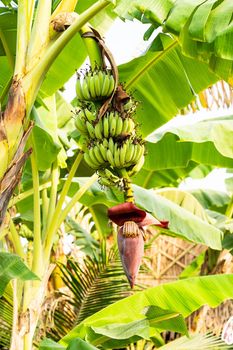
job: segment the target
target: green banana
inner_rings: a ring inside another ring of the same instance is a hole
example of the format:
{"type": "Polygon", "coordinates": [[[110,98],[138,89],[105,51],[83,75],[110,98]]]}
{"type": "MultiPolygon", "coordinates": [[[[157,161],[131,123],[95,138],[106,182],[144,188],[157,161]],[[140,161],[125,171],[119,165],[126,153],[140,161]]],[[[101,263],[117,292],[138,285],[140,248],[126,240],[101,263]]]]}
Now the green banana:
{"type": "Polygon", "coordinates": [[[127,133],[129,126],[128,128],[129,124],[129,118],[126,118],[123,120],[122,133],[123,134],[127,133]]]}
{"type": "Polygon", "coordinates": [[[103,161],[107,161],[107,157],[106,154],[107,150],[106,146],[105,148],[103,144],[99,144],[99,148],[103,159],[105,160],[103,161]]]}
{"type": "Polygon", "coordinates": [[[80,79],[78,78],[76,82],[76,95],[79,100],[84,100],[84,97],[82,91],[82,87],[80,79]]]}
{"type": "Polygon", "coordinates": [[[93,76],[94,84],[95,91],[96,97],[96,98],[100,97],[101,92],[101,88],[100,83],[99,76],[97,72],[95,72],[93,76]]]}
{"type": "Polygon", "coordinates": [[[131,176],[132,176],[139,172],[141,169],[144,163],[144,154],[139,160],[135,166],[134,164],[134,167],[130,170],[128,171],[128,175],[131,176]]]}
{"type": "Polygon", "coordinates": [[[103,177],[102,176],[99,180],[100,185],[107,186],[107,187],[111,187],[112,185],[112,181],[111,181],[108,179],[103,177]]]}
{"type": "Polygon", "coordinates": [[[86,108],[84,111],[84,113],[88,121],[91,123],[96,119],[96,116],[90,111],[86,108]]]}
{"type": "Polygon", "coordinates": [[[127,148],[127,144],[125,142],[121,148],[120,149],[120,153],[119,151],[120,155],[120,161],[121,167],[124,167],[126,155],[127,148]]]}
{"type": "Polygon", "coordinates": [[[125,157],[125,163],[130,163],[132,160],[132,158],[134,154],[135,149],[135,145],[131,143],[129,143],[127,149],[125,157]]]}
{"type": "Polygon", "coordinates": [[[103,97],[107,96],[107,94],[109,90],[110,83],[109,74],[106,72],[105,71],[104,78],[101,92],[101,96],[103,97]]]}
{"type": "Polygon", "coordinates": [[[128,118],[128,128],[126,132],[130,134],[134,131],[135,127],[135,125],[134,121],[130,118],[128,118]]]}
{"type": "Polygon", "coordinates": [[[91,100],[91,98],[88,87],[86,80],[84,79],[82,83],[82,92],[84,99],[88,101],[89,100],[91,100]]]}
{"type": "Polygon", "coordinates": [[[108,140],[105,138],[104,137],[102,142],[104,147],[107,149],[109,146],[108,140]]]}
{"type": "Polygon", "coordinates": [[[100,96],[101,94],[103,85],[105,77],[105,71],[101,70],[99,70],[98,74],[99,78],[100,88],[100,96]]]}
{"type": "Polygon", "coordinates": [[[89,81],[89,88],[90,94],[93,100],[94,99],[96,98],[95,86],[94,77],[92,74],[89,81]]]}
{"type": "Polygon", "coordinates": [[[104,137],[107,138],[109,137],[109,119],[106,117],[104,117],[103,120],[103,129],[104,137]]]}
{"type": "Polygon", "coordinates": [[[112,154],[114,154],[114,142],[112,138],[109,138],[108,145],[108,147],[112,154]]]}
{"type": "Polygon", "coordinates": [[[116,126],[115,136],[119,136],[122,132],[123,124],[123,120],[120,115],[117,115],[116,126]]]}
{"type": "Polygon", "coordinates": [[[94,148],[93,147],[89,149],[89,154],[90,158],[93,163],[93,165],[99,167],[101,163],[99,161],[96,157],[94,152],[94,148]]]}
{"type": "Polygon", "coordinates": [[[98,145],[95,145],[93,149],[94,154],[96,159],[97,159],[100,164],[101,164],[105,163],[105,160],[104,160],[100,151],[100,149],[98,145]]]}
{"type": "Polygon", "coordinates": [[[112,93],[114,89],[115,85],[115,81],[113,75],[110,75],[109,78],[110,81],[109,86],[108,93],[107,91],[106,97],[110,96],[112,93]]]}
{"type": "Polygon", "coordinates": [[[120,150],[121,149],[117,148],[114,153],[114,161],[115,165],[117,168],[121,168],[122,167],[120,161],[120,150]]]}
{"type": "Polygon", "coordinates": [[[110,124],[109,122],[110,130],[110,135],[114,137],[116,133],[116,123],[117,119],[112,112],[113,116],[113,119],[112,117],[110,124]]]}
{"type": "Polygon", "coordinates": [[[91,138],[95,138],[95,130],[93,126],[90,122],[87,121],[86,124],[87,129],[89,134],[91,138]]]}
{"type": "Polygon", "coordinates": [[[75,125],[77,129],[81,134],[86,135],[88,134],[87,128],[85,124],[81,118],[79,118],[79,114],[75,120],[75,125]]]}
{"type": "Polygon", "coordinates": [[[98,169],[99,166],[94,165],[88,153],[86,151],[84,154],[84,158],[85,162],[89,165],[88,166],[94,169],[98,169]]]}
{"type": "Polygon", "coordinates": [[[96,138],[101,140],[103,138],[102,131],[102,124],[101,120],[96,124],[94,130],[95,128],[95,134],[96,138]]]}
{"type": "Polygon", "coordinates": [[[114,157],[113,156],[112,152],[108,149],[106,153],[107,159],[111,166],[115,167],[114,157]]]}

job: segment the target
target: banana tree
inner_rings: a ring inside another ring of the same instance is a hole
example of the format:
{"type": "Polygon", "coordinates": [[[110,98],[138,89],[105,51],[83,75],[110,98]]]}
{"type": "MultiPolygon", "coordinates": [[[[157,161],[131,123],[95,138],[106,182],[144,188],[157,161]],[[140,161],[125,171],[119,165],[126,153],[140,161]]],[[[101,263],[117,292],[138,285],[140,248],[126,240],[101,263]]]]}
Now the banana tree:
{"type": "MultiPolygon", "coordinates": [[[[2,229],[1,237],[9,237],[15,251],[41,280],[33,281],[34,275],[29,276],[32,280],[22,285],[14,283],[14,321],[11,348],[31,349],[34,335],[49,275],[53,267],[49,268],[51,250],[59,228],[74,205],[79,201],[93,210],[93,206],[101,203],[108,207],[117,206],[113,213],[110,209],[109,216],[118,226],[124,226],[125,221],[133,221],[136,225],[125,226],[123,231],[119,230],[119,244],[124,267],[132,286],[142,253],[142,240],[143,226],[149,219],[147,212],[155,216],[149,220],[162,232],[205,244],[215,249],[221,249],[221,231],[209,223],[186,212],[162,197],[132,186],[129,177],[142,168],[136,181],[139,185],[147,186],[155,171],[178,170],[178,176],[199,163],[215,166],[233,167],[230,150],[224,151],[223,145],[216,147],[216,138],[204,135],[201,141],[192,136],[193,145],[177,143],[177,133],[170,133],[161,138],[161,143],[152,136],[147,144],[148,156],[144,164],[144,143],[140,134],[146,136],[176,114],[180,108],[184,107],[202,90],[222,77],[231,79],[231,70],[225,71],[232,59],[225,58],[226,50],[220,49],[225,37],[214,36],[204,42],[210,40],[214,48],[211,60],[218,63],[200,62],[195,58],[199,55],[185,56],[185,41],[180,39],[186,32],[182,31],[184,19],[178,17],[175,22],[182,23],[175,29],[165,21],[172,13],[176,14],[177,10],[172,1],[147,1],[128,4],[120,0],[115,10],[109,11],[111,1],[104,0],[83,2],[71,1],[22,1],[1,8],[0,17],[1,59],[4,68],[1,77],[1,103],[4,109],[1,118],[1,151],[0,214],[2,229]],[[151,32],[160,24],[164,30],[151,41],[145,54],[119,67],[120,81],[124,82],[124,88],[118,86],[118,70],[99,33],[85,25],[90,21],[98,30],[103,19],[103,11],[108,20],[116,16],[135,18],[152,23],[151,32]],[[91,70],[77,81],[78,113],[75,119],[76,126],[72,125],[70,108],[57,92],[80,65],[86,56],[85,46],[90,58],[91,70]],[[7,215],[4,220],[6,209],[15,206],[22,219],[33,222],[27,232],[29,245],[26,253],[19,238],[18,222],[7,215]],[[104,193],[96,182],[97,174],[83,181],[75,176],[84,154],[87,165],[91,167],[85,175],[97,170],[102,186],[120,185],[126,194],[125,198],[119,191],[110,189],[104,193]],[[80,152],[74,158],[70,167],[65,150],[73,145],[67,137],[68,131],[76,139],[80,152]],[[132,266],[124,259],[133,244],[138,249],[139,257],[132,266]],[[31,153],[23,174],[22,187],[23,191],[9,202],[22,173],[22,168],[31,153]],[[110,105],[120,113],[136,113],[136,118],[123,118],[109,110],[110,105]],[[128,94],[129,90],[134,90],[136,99],[142,102],[137,108],[128,94]],[[106,67],[102,56],[103,52],[111,64],[112,72],[106,67]],[[102,138],[108,139],[108,144],[99,144],[94,143],[102,138]],[[138,238],[138,245],[130,236],[133,232],[138,238]],[[13,35],[17,28],[16,51],[13,35]],[[89,101],[84,108],[79,102],[89,101]],[[209,64],[214,72],[207,70],[209,64]],[[68,162],[69,174],[65,171],[68,162]],[[72,199],[67,204],[67,195],[72,199]],[[134,204],[133,189],[135,194],[135,202],[138,207],[134,204]],[[140,130],[136,125],[137,120],[140,124],[140,130]],[[78,16],[70,11],[78,11],[78,16]],[[87,138],[92,140],[87,146],[87,138]],[[128,202],[126,206],[122,207],[124,201],[128,202]],[[27,141],[27,150],[23,151],[27,141]],[[146,177],[146,182],[139,182],[146,177]],[[4,229],[9,225],[10,231],[4,229]]],[[[185,21],[190,22],[188,15],[196,10],[194,5],[187,13],[185,21]]],[[[229,37],[230,29],[226,26],[226,36],[229,37]]],[[[181,7],[187,3],[179,1],[181,7]]]]}

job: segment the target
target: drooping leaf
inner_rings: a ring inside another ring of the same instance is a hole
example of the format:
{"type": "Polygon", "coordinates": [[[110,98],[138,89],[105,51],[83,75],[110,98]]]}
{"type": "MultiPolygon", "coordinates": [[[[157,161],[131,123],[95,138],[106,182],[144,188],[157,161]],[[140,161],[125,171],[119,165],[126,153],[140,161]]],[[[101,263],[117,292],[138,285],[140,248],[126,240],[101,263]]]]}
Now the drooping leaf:
{"type": "MultiPolygon", "coordinates": [[[[109,306],[88,318],[84,320],[81,324],[76,327],[59,342],[66,347],[75,337],[87,338],[90,343],[94,343],[97,347],[99,344],[105,348],[111,348],[112,344],[115,344],[115,339],[92,332],[92,327],[105,327],[108,325],[117,325],[116,320],[116,314],[118,323],[129,323],[145,319],[143,313],[144,308],[150,306],[157,306],[163,309],[176,311],[186,317],[191,313],[199,308],[203,305],[207,304],[214,308],[227,298],[233,298],[232,286],[233,280],[233,275],[216,275],[212,276],[207,276],[191,278],[162,285],[145,290],[109,306]]],[[[121,340],[122,347],[128,344],[129,340],[121,340]]],[[[157,329],[152,326],[151,333],[153,333],[152,329],[157,329]]],[[[125,336],[122,333],[122,338],[125,336]]]]}
{"type": "Polygon", "coordinates": [[[154,192],[170,200],[186,210],[189,211],[204,221],[211,223],[211,221],[204,209],[197,199],[191,194],[185,191],[177,189],[178,188],[162,188],[164,189],[157,190],[154,192]]]}
{"type": "MultiPolygon", "coordinates": [[[[134,186],[134,191],[136,204],[153,215],[162,222],[164,220],[169,221],[169,229],[162,232],[166,234],[172,235],[197,243],[201,243],[211,247],[214,249],[221,249],[221,240],[222,232],[214,226],[207,223],[188,211],[167,199],[155,194],[152,190],[147,190],[138,186],[134,186]]],[[[124,198],[122,192],[119,191],[107,190],[103,192],[97,182],[89,188],[79,201],[87,207],[91,207],[96,204],[103,204],[109,207],[116,205],[116,204],[124,202],[124,198]]],[[[84,179],[79,179],[75,179],[76,184],[73,188],[70,197],[80,187],[77,185],[83,183],[84,179]]]]}
{"type": "Polygon", "coordinates": [[[208,70],[205,64],[186,57],[181,54],[177,41],[173,40],[171,37],[164,34],[159,34],[155,39],[147,51],[141,56],[119,67],[120,78],[127,89],[132,91],[135,97],[140,103],[137,112],[137,119],[141,126],[141,131],[144,136],[149,134],[154,130],[166,122],[178,113],[179,109],[187,105],[190,101],[194,99],[194,94],[202,90],[219,79],[208,70]]]}
{"type": "Polygon", "coordinates": [[[44,171],[49,168],[50,168],[53,162],[55,161],[60,150],[60,146],[54,142],[54,141],[51,135],[42,128],[37,125],[35,125],[32,132],[34,141],[34,147],[33,151],[35,152],[35,156],[37,161],[37,165],[39,170],[44,171]]]}
{"type": "Polygon", "coordinates": [[[30,271],[19,256],[5,252],[0,252],[0,296],[2,295],[6,287],[10,280],[15,279],[19,279],[23,281],[30,280],[35,280],[40,279],[31,271],[30,271]]]}
{"type": "Polygon", "coordinates": [[[232,142],[233,120],[233,116],[226,116],[210,119],[206,119],[198,122],[194,122],[192,125],[188,124],[183,126],[166,128],[162,133],[156,132],[150,136],[150,141],[159,141],[164,135],[166,133],[170,132],[178,136],[181,142],[190,142],[203,143],[211,141],[214,145],[218,152],[224,156],[229,158],[233,158],[233,151],[232,153],[233,146],[232,142]]]}
{"type": "Polygon", "coordinates": [[[201,189],[199,190],[192,190],[191,192],[194,197],[196,197],[203,207],[210,210],[214,210],[223,213],[225,213],[226,208],[230,201],[230,197],[226,192],[216,191],[208,189],[208,190],[201,189]]]}

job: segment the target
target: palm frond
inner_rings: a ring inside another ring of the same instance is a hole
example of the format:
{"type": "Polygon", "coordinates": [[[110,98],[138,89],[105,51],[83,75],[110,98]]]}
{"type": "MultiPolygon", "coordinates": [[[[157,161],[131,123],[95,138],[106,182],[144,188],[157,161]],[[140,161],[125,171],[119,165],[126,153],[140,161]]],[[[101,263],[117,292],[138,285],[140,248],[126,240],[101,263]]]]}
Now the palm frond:
{"type": "Polygon", "coordinates": [[[224,342],[216,336],[215,336],[211,334],[196,334],[189,337],[184,336],[173,341],[159,348],[162,350],[201,350],[207,350],[233,349],[224,342]]]}
{"type": "Polygon", "coordinates": [[[72,295],[71,297],[63,293],[64,302],[58,304],[53,316],[54,327],[50,327],[47,332],[48,336],[56,340],[65,335],[68,331],[87,317],[95,313],[105,307],[121,299],[130,295],[131,291],[123,270],[121,264],[116,248],[111,248],[107,254],[105,245],[102,245],[101,251],[93,256],[87,256],[82,263],[78,262],[71,258],[67,260],[67,264],[59,264],[65,286],[68,288],[72,295]]]}
{"type": "Polygon", "coordinates": [[[0,299],[0,349],[10,349],[11,331],[12,327],[13,311],[13,299],[9,289],[9,287],[7,287],[3,295],[0,299]]]}

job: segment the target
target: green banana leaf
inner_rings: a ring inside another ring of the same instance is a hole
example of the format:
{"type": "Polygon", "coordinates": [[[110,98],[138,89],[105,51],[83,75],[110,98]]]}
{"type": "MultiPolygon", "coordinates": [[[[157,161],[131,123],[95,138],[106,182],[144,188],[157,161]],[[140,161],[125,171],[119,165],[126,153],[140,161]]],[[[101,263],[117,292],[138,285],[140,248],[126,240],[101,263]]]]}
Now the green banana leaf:
{"type": "Polygon", "coordinates": [[[176,37],[185,55],[206,62],[213,71],[226,80],[232,77],[233,67],[232,65],[233,53],[232,45],[228,45],[233,41],[233,28],[231,18],[233,7],[231,0],[222,0],[224,1],[210,0],[205,1],[199,0],[195,1],[179,0],[175,2],[158,0],[154,6],[151,1],[138,1],[131,3],[124,4],[120,3],[116,10],[118,14],[124,18],[136,18],[144,23],[151,23],[151,26],[145,34],[145,38],[149,38],[153,32],[157,27],[162,26],[164,31],[171,33],[176,37]]]}
{"type": "Polygon", "coordinates": [[[160,33],[154,40],[145,53],[129,62],[120,66],[119,67],[120,80],[124,83],[125,88],[133,93],[134,97],[140,102],[136,115],[140,126],[140,130],[144,137],[160,126],[176,115],[180,109],[188,104],[195,98],[195,94],[217,81],[218,77],[209,71],[207,65],[182,55],[178,42],[167,35],[160,33]]]}
{"type": "Polygon", "coordinates": [[[179,125],[178,127],[174,126],[168,127],[170,126],[165,127],[162,132],[156,131],[151,135],[149,136],[148,140],[152,142],[158,142],[163,138],[166,133],[172,133],[178,136],[179,140],[182,142],[194,142],[200,144],[206,142],[212,142],[214,145],[217,151],[225,157],[233,158],[233,143],[232,139],[233,129],[233,115],[227,115],[209,119],[204,119],[200,121],[189,124],[179,125]]]}
{"type": "Polygon", "coordinates": [[[175,203],[181,207],[195,215],[204,221],[208,222],[209,223],[213,223],[213,220],[210,219],[207,214],[205,210],[198,200],[190,193],[186,191],[180,190],[176,188],[162,188],[164,189],[156,190],[155,193],[160,195],[166,198],[175,203]]]}
{"type": "MultiPolygon", "coordinates": [[[[169,230],[163,230],[163,233],[185,239],[192,242],[204,244],[218,250],[221,249],[221,240],[222,232],[214,226],[209,224],[185,209],[165,198],[156,194],[151,190],[147,190],[135,185],[134,190],[136,204],[153,215],[160,220],[169,220],[169,230]]],[[[119,191],[110,190],[102,191],[101,187],[96,183],[81,197],[80,202],[86,206],[91,207],[96,204],[103,204],[108,207],[124,202],[123,194],[119,191]]],[[[76,193],[79,187],[86,181],[85,178],[75,178],[69,194],[70,198],[76,193]]]]}
{"type": "Polygon", "coordinates": [[[34,273],[30,271],[19,256],[5,252],[0,252],[0,296],[2,296],[4,291],[10,280],[14,279],[18,279],[23,281],[30,280],[37,280],[39,279],[34,273]]]}
{"type": "MultiPolygon", "coordinates": [[[[226,299],[233,297],[232,285],[233,281],[233,275],[213,275],[215,276],[194,277],[154,287],[138,293],[107,307],[99,312],[86,319],[76,327],[60,341],[61,345],[65,346],[69,345],[72,340],[79,337],[88,341],[92,344],[96,346],[100,345],[105,348],[122,347],[130,343],[131,338],[126,338],[124,332],[120,333],[121,328],[135,324],[135,332],[132,326],[129,336],[138,334],[138,338],[143,338],[147,339],[148,335],[153,337],[153,331],[164,331],[163,327],[156,327],[156,323],[150,322],[156,320],[156,318],[151,320],[144,316],[149,307],[158,307],[165,310],[172,310],[185,317],[186,317],[203,305],[208,305],[212,307],[216,307],[226,299]],[[117,341],[114,337],[118,329],[119,332],[117,341]],[[114,328],[114,333],[109,330],[114,328]],[[136,322],[138,322],[138,326],[136,328],[136,322]]],[[[176,324],[176,318],[172,321],[176,324]]]]}

